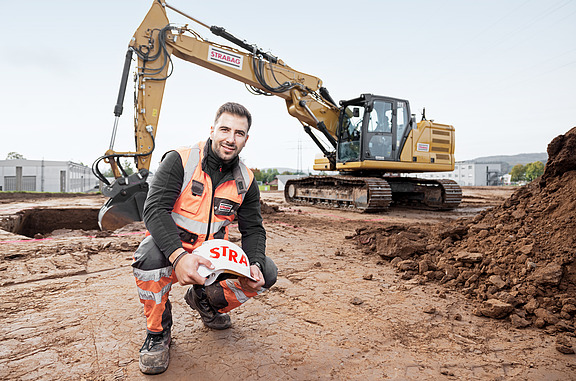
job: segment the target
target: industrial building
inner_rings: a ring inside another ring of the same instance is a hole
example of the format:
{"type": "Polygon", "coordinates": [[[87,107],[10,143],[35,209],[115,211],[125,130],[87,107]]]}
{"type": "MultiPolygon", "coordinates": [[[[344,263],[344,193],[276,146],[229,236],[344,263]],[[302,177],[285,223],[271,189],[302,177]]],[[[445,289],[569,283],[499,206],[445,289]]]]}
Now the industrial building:
{"type": "Polygon", "coordinates": [[[463,162],[456,162],[454,171],[448,172],[431,172],[418,174],[417,177],[431,179],[450,179],[455,181],[461,186],[487,186],[502,185],[503,183],[502,177],[505,173],[502,173],[502,163],[463,162]]]}
{"type": "Polygon", "coordinates": [[[25,191],[48,192],[87,192],[98,188],[99,182],[92,172],[90,167],[69,161],[25,160],[27,159],[14,159],[12,160],[0,160],[0,191],[25,191]]]}

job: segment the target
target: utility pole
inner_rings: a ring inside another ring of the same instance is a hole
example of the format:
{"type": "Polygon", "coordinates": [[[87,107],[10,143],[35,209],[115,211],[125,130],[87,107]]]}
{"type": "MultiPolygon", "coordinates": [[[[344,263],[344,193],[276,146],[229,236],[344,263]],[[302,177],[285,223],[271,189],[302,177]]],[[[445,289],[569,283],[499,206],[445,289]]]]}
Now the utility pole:
{"type": "Polygon", "coordinates": [[[298,140],[298,149],[297,166],[297,170],[298,174],[302,173],[302,142],[300,138],[298,140]]]}

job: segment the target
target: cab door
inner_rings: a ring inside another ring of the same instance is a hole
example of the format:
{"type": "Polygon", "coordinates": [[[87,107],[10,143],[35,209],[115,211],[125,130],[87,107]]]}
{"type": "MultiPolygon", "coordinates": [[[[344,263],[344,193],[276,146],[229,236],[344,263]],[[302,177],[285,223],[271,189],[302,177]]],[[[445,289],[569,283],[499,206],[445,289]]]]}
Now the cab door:
{"type": "Polygon", "coordinates": [[[390,101],[374,100],[370,113],[365,114],[364,152],[364,160],[394,160],[396,148],[394,142],[396,141],[395,136],[395,119],[394,102],[390,101]]]}
{"type": "Polygon", "coordinates": [[[409,124],[409,111],[407,102],[396,99],[374,99],[369,113],[366,113],[363,146],[364,160],[377,160],[398,161],[400,153],[405,141],[407,133],[407,127],[409,124]]]}

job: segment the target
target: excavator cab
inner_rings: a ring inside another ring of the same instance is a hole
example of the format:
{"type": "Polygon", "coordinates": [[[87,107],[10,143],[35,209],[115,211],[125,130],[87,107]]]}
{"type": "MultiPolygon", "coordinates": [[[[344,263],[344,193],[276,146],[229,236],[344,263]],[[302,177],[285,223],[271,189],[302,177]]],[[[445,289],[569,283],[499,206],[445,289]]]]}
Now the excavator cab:
{"type": "Polygon", "coordinates": [[[395,98],[377,96],[370,94],[364,94],[359,97],[348,101],[340,102],[344,111],[340,115],[338,135],[337,163],[363,162],[367,160],[382,161],[398,161],[407,136],[414,122],[411,117],[408,101],[395,98]]]}

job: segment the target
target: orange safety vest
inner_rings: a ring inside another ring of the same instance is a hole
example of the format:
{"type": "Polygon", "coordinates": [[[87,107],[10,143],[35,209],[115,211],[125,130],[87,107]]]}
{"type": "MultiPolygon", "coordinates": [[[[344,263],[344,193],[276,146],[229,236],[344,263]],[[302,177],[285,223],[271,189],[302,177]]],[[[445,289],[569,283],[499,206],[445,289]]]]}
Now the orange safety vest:
{"type": "Polygon", "coordinates": [[[181,228],[180,235],[184,249],[191,252],[202,244],[206,239],[228,239],[228,227],[234,219],[236,212],[242,203],[245,195],[254,178],[253,172],[241,162],[232,171],[234,179],[221,183],[214,191],[210,176],[202,170],[202,163],[205,153],[205,142],[201,142],[192,147],[183,148],[175,150],[180,154],[184,170],[184,179],[180,195],[173,206],[172,217],[177,225],[181,228]]]}

